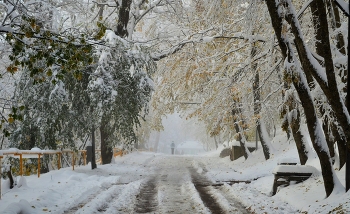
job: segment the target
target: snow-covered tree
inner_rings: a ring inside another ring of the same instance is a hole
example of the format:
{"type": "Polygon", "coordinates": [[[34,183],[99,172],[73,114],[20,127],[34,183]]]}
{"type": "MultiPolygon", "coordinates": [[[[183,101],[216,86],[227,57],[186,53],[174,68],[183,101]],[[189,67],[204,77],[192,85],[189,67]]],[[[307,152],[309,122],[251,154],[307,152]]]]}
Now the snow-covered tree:
{"type": "Polygon", "coordinates": [[[7,69],[10,73],[15,73],[21,77],[18,81],[15,95],[13,100],[15,104],[12,113],[9,117],[13,134],[11,138],[13,145],[28,148],[35,146],[51,148],[56,148],[59,142],[63,148],[69,147],[76,149],[78,140],[86,137],[93,127],[100,127],[101,137],[112,145],[119,141],[128,145],[135,140],[134,128],[142,114],[142,108],[147,112],[146,106],[152,89],[152,83],[147,72],[152,72],[156,67],[143,47],[122,39],[110,30],[105,35],[107,21],[102,20],[103,6],[110,6],[93,3],[81,2],[67,2],[68,6],[53,2],[46,2],[22,3],[9,1],[4,14],[12,14],[23,13],[15,23],[10,19],[4,25],[8,25],[14,28],[2,27],[7,34],[3,36],[12,48],[12,53],[9,57],[12,62],[7,69]],[[91,30],[87,20],[96,20],[97,26],[91,30]],[[31,7],[35,7],[37,12],[29,12],[31,7]],[[10,5],[16,3],[15,7],[11,9],[10,5]],[[26,9],[17,11],[20,6],[26,9]],[[51,14],[49,19],[45,18],[47,14],[51,14]],[[91,17],[85,15],[90,13],[91,17]],[[57,10],[54,6],[59,6],[57,10]]]}
{"type": "Polygon", "coordinates": [[[99,117],[100,122],[101,146],[105,146],[108,155],[102,156],[104,164],[110,162],[112,151],[112,146],[117,143],[122,144],[125,149],[131,149],[136,140],[136,136],[134,132],[135,126],[139,125],[139,119],[143,117],[143,113],[147,113],[147,105],[150,99],[151,93],[153,89],[153,82],[149,76],[155,69],[155,65],[152,59],[142,47],[138,46],[130,47],[126,42],[111,31],[107,31],[106,38],[108,46],[101,46],[95,54],[99,57],[99,62],[97,68],[90,78],[90,83],[89,88],[92,98],[92,107],[99,117]]]}
{"type": "Polygon", "coordinates": [[[322,1],[315,1],[318,13],[316,15],[319,21],[317,34],[321,40],[323,51],[321,56],[314,54],[307,44],[296,12],[293,3],[288,0],[279,2],[272,0],[266,2],[271,17],[271,21],[274,28],[285,63],[285,67],[292,80],[293,86],[297,92],[305,113],[306,120],[313,146],[319,158],[327,197],[331,194],[335,185],[339,183],[333,168],[328,146],[320,123],[318,119],[313,97],[308,83],[312,80],[319,85],[322,91],[326,96],[331,107],[341,127],[345,132],[349,127],[348,112],[340,95],[336,80],[336,76],[334,70],[333,58],[330,44],[325,3],[322,1]]]}

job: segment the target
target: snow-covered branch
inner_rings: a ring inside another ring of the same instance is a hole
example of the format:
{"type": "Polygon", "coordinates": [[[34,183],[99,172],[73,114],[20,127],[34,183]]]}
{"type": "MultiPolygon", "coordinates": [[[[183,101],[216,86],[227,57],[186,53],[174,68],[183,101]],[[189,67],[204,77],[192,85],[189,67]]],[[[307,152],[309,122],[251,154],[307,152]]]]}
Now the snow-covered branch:
{"type": "MultiPolygon", "coordinates": [[[[214,36],[211,38],[216,39],[241,39],[245,40],[252,39],[253,42],[259,41],[260,42],[264,42],[268,41],[262,36],[256,35],[250,35],[244,34],[240,32],[239,32],[237,33],[236,33],[230,36],[214,36]]],[[[209,39],[209,38],[210,37],[206,38],[209,39]]]]}
{"type": "Polygon", "coordinates": [[[152,57],[154,61],[158,61],[170,55],[174,54],[182,49],[186,44],[194,42],[191,40],[186,41],[182,42],[171,48],[160,53],[156,54],[151,54],[151,58],[152,57]]]}
{"type": "Polygon", "coordinates": [[[347,17],[349,17],[349,3],[347,3],[343,0],[334,0],[335,4],[342,10],[347,17]]]}

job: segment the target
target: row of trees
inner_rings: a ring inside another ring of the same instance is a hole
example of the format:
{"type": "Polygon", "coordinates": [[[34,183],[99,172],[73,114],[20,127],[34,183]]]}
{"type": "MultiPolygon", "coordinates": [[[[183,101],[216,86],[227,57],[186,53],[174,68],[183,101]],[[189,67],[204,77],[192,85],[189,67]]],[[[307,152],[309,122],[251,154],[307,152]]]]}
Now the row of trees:
{"type": "Polygon", "coordinates": [[[109,163],[112,154],[110,145],[119,141],[131,146],[136,140],[135,129],[147,108],[153,86],[150,76],[155,70],[154,78],[156,86],[152,107],[155,114],[150,127],[158,127],[161,115],[177,111],[192,112],[186,116],[198,118],[206,125],[208,134],[229,139],[234,133],[246,152],[245,157],[250,157],[245,143],[257,129],[266,160],[275,152],[269,138],[279,125],[294,138],[298,150],[301,164],[305,164],[311,152],[306,140],[308,134],[321,163],[326,193],[330,195],[338,182],[334,172],[335,154],[339,155],[339,169],[346,163],[345,151],[350,151],[349,113],[344,103],[347,74],[346,55],[347,29],[345,19],[331,0],[297,1],[283,0],[249,1],[170,0],[68,1],[26,1],[6,0],[1,3],[1,14],[3,21],[0,30],[2,38],[2,67],[6,69],[1,78],[11,81],[3,92],[2,128],[11,145],[28,149],[34,145],[56,149],[57,142],[77,149],[76,139],[83,141],[98,128],[100,133],[103,163],[109,163]],[[300,127],[305,123],[309,129],[305,134],[300,127]],[[335,144],[339,152],[334,152],[335,144]],[[155,64],[159,60],[157,70],[155,64]]]}
{"type": "Polygon", "coordinates": [[[177,109],[185,112],[192,111],[187,117],[197,117],[206,124],[208,132],[213,136],[220,135],[227,139],[234,133],[246,152],[245,157],[250,157],[245,141],[257,130],[266,160],[275,152],[269,139],[274,133],[277,126],[282,127],[288,136],[292,136],[296,144],[301,164],[305,164],[312,152],[306,139],[310,137],[313,149],[319,157],[327,197],[339,186],[339,182],[333,170],[342,168],[346,161],[346,151],[350,152],[350,144],[348,140],[349,128],[349,114],[345,104],[346,97],[347,63],[347,27],[346,18],[333,1],[316,0],[312,1],[267,0],[263,1],[216,1],[215,3],[207,1],[193,1],[193,10],[188,13],[191,21],[187,27],[191,36],[190,43],[179,52],[162,61],[157,72],[161,72],[162,77],[158,82],[154,102],[158,109],[177,109]],[[307,125],[308,133],[302,129],[303,123],[307,125]]]}

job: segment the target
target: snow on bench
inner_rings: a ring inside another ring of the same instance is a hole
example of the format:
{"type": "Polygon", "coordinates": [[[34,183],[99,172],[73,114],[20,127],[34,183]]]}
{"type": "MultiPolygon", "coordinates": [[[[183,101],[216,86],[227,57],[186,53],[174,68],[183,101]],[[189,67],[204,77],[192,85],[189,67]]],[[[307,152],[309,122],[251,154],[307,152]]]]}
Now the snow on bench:
{"type": "Polygon", "coordinates": [[[282,158],[280,159],[279,159],[277,164],[280,165],[297,165],[298,162],[299,164],[299,161],[295,158],[282,158]]]}
{"type": "Polygon", "coordinates": [[[314,168],[314,167],[306,165],[280,165],[276,166],[273,172],[273,174],[290,173],[302,174],[309,173],[313,173],[318,171],[314,168]]]}
{"type": "Polygon", "coordinates": [[[312,167],[313,166],[301,165],[277,165],[273,171],[274,177],[274,181],[272,195],[275,195],[277,191],[278,186],[285,185],[283,186],[287,186],[289,185],[291,181],[296,181],[294,182],[298,183],[302,182],[308,179],[313,173],[317,172],[316,168],[312,167]]]}

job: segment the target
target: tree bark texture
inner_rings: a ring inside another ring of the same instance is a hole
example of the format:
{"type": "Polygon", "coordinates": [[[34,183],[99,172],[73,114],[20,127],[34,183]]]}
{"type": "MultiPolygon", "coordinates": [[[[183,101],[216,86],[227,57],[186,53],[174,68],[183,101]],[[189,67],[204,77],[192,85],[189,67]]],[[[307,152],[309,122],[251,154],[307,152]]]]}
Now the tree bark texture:
{"type": "Polygon", "coordinates": [[[111,146],[110,146],[108,142],[109,142],[108,137],[109,137],[108,128],[105,126],[108,126],[108,122],[107,122],[104,120],[103,119],[100,127],[101,143],[101,154],[102,164],[110,164],[113,156],[113,150],[111,146]]]}
{"type": "Polygon", "coordinates": [[[96,162],[95,147],[95,128],[93,127],[91,131],[91,135],[92,149],[91,164],[91,168],[93,169],[97,168],[96,162]]]}
{"type": "Polygon", "coordinates": [[[158,152],[158,148],[160,137],[160,132],[156,132],[156,137],[154,147],[154,152],[158,152]]]}
{"type": "Polygon", "coordinates": [[[295,143],[296,143],[297,150],[298,152],[301,165],[305,165],[308,159],[308,147],[306,146],[307,142],[306,142],[304,137],[300,130],[300,112],[298,109],[294,109],[295,112],[292,112],[293,115],[291,120],[290,125],[295,143]]]}
{"type": "Polygon", "coordinates": [[[7,177],[9,178],[10,182],[10,189],[13,189],[14,185],[14,181],[11,170],[11,166],[9,171],[7,171],[7,177]]]}
{"type": "MultiPolygon", "coordinates": [[[[293,80],[293,84],[297,92],[303,108],[304,109],[307,125],[313,146],[319,158],[323,176],[325,189],[327,197],[331,194],[334,188],[334,179],[335,175],[333,169],[328,149],[324,148],[326,143],[324,137],[321,133],[321,126],[318,121],[314,104],[306,79],[306,74],[303,78],[303,73],[299,73],[299,75],[293,80]]],[[[282,55],[287,57],[289,63],[293,63],[295,59],[292,46],[289,41],[281,32],[283,20],[279,13],[277,1],[273,0],[267,0],[266,2],[271,19],[273,27],[278,37],[278,40],[285,44],[281,48],[283,54],[282,55]],[[289,51],[284,53],[283,53],[285,49],[289,51]]],[[[312,64],[309,59],[308,53],[301,34],[297,26],[297,19],[293,13],[288,13],[286,19],[291,26],[292,32],[295,37],[294,41],[297,47],[298,55],[305,73],[314,74],[318,73],[314,69],[312,64]]],[[[329,60],[327,59],[325,63],[326,67],[329,67],[329,60]]],[[[291,7],[291,2],[287,1],[287,7],[291,7]]],[[[322,78],[313,76],[319,80],[322,78]]],[[[319,16],[322,16],[321,12],[319,16]]],[[[336,93],[338,92],[336,88],[336,93]]],[[[340,100],[338,100],[339,104],[340,100]]]]}
{"type": "MultiPolygon", "coordinates": [[[[336,5],[333,0],[326,0],[328,12],[329,15],[330,13],[330,19],[332,23],[331,27],[334,30],[340,27],[341,27],[341,23],[339,11],[338,7],[336,5]]],[[[344,55],[346,54],[345,47],[345,43],[343,35],[341,32],[339,32],[336,37],[336,45],[340,53],[341,53],[344,55]]]]}
{"type": "MultiPolygon", "coordinates": [[[[259,72],[257,68],[257,64],[256,62],[252,62],[251,68],[255,73],[253,84],[253,89],[254,103],[254,115],[256,118],[256,127],[262,147],[265,159],[267,160],[270,159],[270,153],[271,153],[268,140],[264,134],[263,135],[263,131],[266,131],[261,129],[265,128],[261,126],[261,103],[260,98],[261,100],[260,87],[260,77],[259,72]]],[[[255,42],[252,45],[251,55],[251,59],[253,59],[256,54],[257,50],[255,46],[255,42]]]]}
{"type": "MultiPolygon", "coordinates": [[[[330,17],[331,22],[331,26],[334,31],[339,28],[341,27],[341,23],[339,11],[337,6],[333,0],[328,0],[326,1],[327,5],[328,13],[330,17]]],[[[339,33],[336,36],[336,46],[340,53],[344,55],[345,56],[346,54],[346,50],[344,37],[342,33],[341,32],[337,32],[339,33]]],[[[343,92],[346,93],[347,91],[347,81],[348,71],[346,70],[345,69],[344,74],[339,73],[341,80],[344,83],[345,87],[343,88],[343,92]]],[[[349,108],[348,104],[347,107],[349,108]]]]}
{"type": "Polygon", "coordinates": [[[129,20],[129,13],[132,0],[122,0],[122,3],[119,9],[119,14],[118,18],[117,29],[115,33],[119,36],[123,38],[127,37],[128,35],[127,27],[129,20]]]}
{"type": "Polygon", "coordinates": [[[301,129],[301,122],[300,113],[298,105],[298,102],[294,93],[290,93],[287,98],[284,98],[285,101],[284,106],[285,110],[284,121],[282,125],[282,128],[291,132],[296,145],[301,165],[303,165],[307,162],[308,158],[309,148],[308,144],[305,139],[306,139],[300,129],[301,129]]]}
{"type": "Polygon", "coordinates": [[[319,136],[323,133],[320,132],[321,126],[318,121],[315,108],[313,102],[313,98],[308,90],[307,85],[303,84],[304,83],[302,80],[298,83],[295,82],[294,85],[297,91],[303,107],[311,140],[314,148],[319,158],[322,171],[322,175],[324,180],[324,184],[326,192],[327,198],[331,194],[334,188],[334,181],[333,177],[336,176],[333,172],[332,163],[329,153],[329,151],[324,148],[325,144],[327,145],[325,140],[324,136],[319,136]],[[325,142],[322,142],[322,138],[325,142]]]}
{"type": "Polygon", "coordinates": [[[265,127],[261,126],[261,121],[260,119],[256,122],[257,124],[256,125],[259,137],[262,147],[265,159],[267,160],[270,159],[270,149],[268,145],[267,139],[265,139],[265,135],[262,133],[267,130],[263,130],[263,128],[265,127]]]}
{"type": "Polygon", "coordinates": [[[236,107],[232,110],[232,114],[234,119],[234,126],[235,130],[238,135],[238,140],[240,143],[241,148],[244,153],[243,156],[244,154],[245,159],[247,159],[249,157],[250,153],[246,145],[246,139],[244,135],[243,129],[240,125],[240,122],[244,123],[244,121],[241,115],[240,109],[236,107]]]}
{"type": "MultiPolygon", "coordinates": [[[[297,20],[293,13],[289,13],[286,18],[291,27],[292,32],[294,35],[295,40],[294,40],[297,50],[304,72],[306,75],[310,74],[316,79],[327,98],[331,107],[335,114],[336,118],[344,132],[346,138],[347,144],[347,149],[350,153],[350,123],[348,119],[348,112],[345,105],[340,96],[337,86],[330,47],[328,27],[326,10],[324,5],[323,0],[316,0],[318,13],[318,21],[320,22],[319,29],[316,33],[321,34],[321,39],[322,47],[324,55],[322,56],[324,59],[325,70],[327,77],[327,82],[324,81],[318,74],[317,70],[311,61],[308,49],[303,39],[303,35],[299,30],[297,23],[296,24],[297,20]]],[[[288,3],[287,7],[291,7],[290,3],[288,3]]]]}
{"type": "Polygon", "coordinates": [[[339,157],[339,169],[340,169],[345,165],[346,161],[346,143],[344,135],[340,129],[339,131],[335,124],[331,124],[331,130],[333,137],[334,135],[334,140],[337,144],[338,151],[339,157]]]}
{"type": "Polygon", "coordinates": [[[322,125],[325,136],[329,150],[331,159],[332,159],[332,163],[334,164],[335,160],[335,156],[334,143],[335,145],[334,138],[330,135],[332,134],[331,131],[328,116],[326,116],[323,121],[322,125]]]}
{"type": "MultiPolygon", "coordinates": [[[[323,12],[319,10],[318,5],[316,1],[313,1],[310,5],[311,10],[315,36],[316,42],[315,47],[316,45],[316,52],[317,54],[325,59],[325,57],[329,57],[330,56],[325,53],[326,48],[322,42],[324,42],[328,39],[322,39],[323,35],[321,34],[326,33],[322,31],[321,23],[319,21],[320,11],[323,12]]],[[[330,125],[328,124],[333,122],[329,120],[329,117],[325,115],[325,110],[320,104],[318,109],[320,113],[324,116],[322,125],[325,136],[329,149],[333,164],[334,164],[335,159],[334,144],[334,139],[331,138],[331,131],[329,126],[330,125]]],[[[308,80],[309,86],[314,85],[308,80]]],[[[332,63],[332,68],[333,66],[333,61],[332,63]]]]}
{"type": "Polygon", "coordinates": [[[214,135],[215,148],[217,151],[218,147],[218,143],[219,144],[216,138],[216,135],[214,135]]]}

